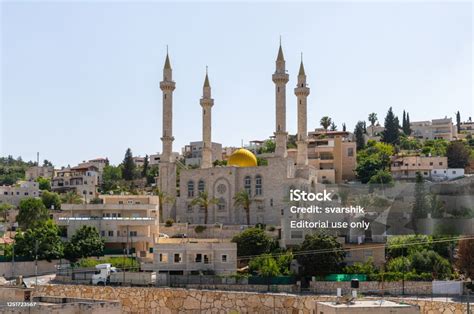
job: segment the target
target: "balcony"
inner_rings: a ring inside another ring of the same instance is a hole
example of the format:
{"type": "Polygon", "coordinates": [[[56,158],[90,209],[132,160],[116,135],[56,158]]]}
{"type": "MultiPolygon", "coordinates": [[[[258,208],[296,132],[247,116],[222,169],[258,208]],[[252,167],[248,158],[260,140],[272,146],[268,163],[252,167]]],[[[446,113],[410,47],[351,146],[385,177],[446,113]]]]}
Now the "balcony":
{"type": "Polygon", "coordinates": [[[123,210],[158,210],[158,204],[62,204],[62,211],[71,210],[89,210],[93,211],[112,210],[118,211],[123,210]]]}
{"type": "Polygon", "coordinates": [[[137,226],[158,225],[158,217],[58,217],[58,223],[62,225],[73,223],[83,223],[85,224],[95,222],[113,223],[119,225],[137,226]]]}

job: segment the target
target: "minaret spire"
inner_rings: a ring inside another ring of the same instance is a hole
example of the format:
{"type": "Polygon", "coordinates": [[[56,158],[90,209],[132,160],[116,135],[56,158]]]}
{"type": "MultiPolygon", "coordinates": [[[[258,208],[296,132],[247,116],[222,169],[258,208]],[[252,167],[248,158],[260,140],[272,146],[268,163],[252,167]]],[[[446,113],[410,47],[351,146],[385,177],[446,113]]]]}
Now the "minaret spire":
{"type": "Polygon", "coordinates": [[[301,61],[298,75],[297,80],[297,85],[294,92],[297,97],[297,126],[298,130],[297,137],[297,161],[296,159],[297,166],[304,166],[308,164],[307,137],[307,98],[311,90],[307,87],[306,76],[303,63],[303,55],[301,52],[301,61]]]}
{"type": "Polygon", "coordinates": [[[278,157],[287,157],[287,151],[286,147],[287,143],[286,120],[286,85],[289,79],[289,77],[286,71],[285,62],[282,48],[281,43],[281,36],[280,38],[280,43],[277,56],[275,73],[272,75],[272,79],[275,84],[276,110],[275,120],[276,120],[275,130],[274,134],[276,143],[275,156],[278,157]]]}
{"type": "Polygon", "coordinates": [[[203,87],[203,95],[200,101],[200,104],[202,108],[202,126],[203,148],[202,153],[201,168],[212,168],[212,142],[211,138],[212,128],[212,106],[214,105],[214,101],[211,97],[211,89],[209,81],[208,72],[208,68],[206,65],[206,74],[203,87]]]}

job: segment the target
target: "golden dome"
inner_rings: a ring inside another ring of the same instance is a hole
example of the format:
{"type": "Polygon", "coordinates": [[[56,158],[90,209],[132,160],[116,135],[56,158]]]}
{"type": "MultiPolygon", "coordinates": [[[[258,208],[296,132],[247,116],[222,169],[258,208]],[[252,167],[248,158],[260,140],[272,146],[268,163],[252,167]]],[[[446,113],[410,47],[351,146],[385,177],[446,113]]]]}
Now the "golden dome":
{"type": "Polygon", "coordinates": [[[227,164],[228,166],[249,167],[256,167],[257,165],[257,159],[253,153],[246,149],[242,148],[235,150],[230,156],[229,156],[227,164]]]}

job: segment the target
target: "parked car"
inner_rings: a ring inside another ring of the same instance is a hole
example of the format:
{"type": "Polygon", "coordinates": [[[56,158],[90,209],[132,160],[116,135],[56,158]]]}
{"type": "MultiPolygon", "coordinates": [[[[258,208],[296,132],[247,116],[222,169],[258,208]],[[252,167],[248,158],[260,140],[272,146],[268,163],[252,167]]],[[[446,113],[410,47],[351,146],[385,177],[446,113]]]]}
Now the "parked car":
{"type": "Polygon", "coordinates": [[[183,233],[179,233],[174,235],[170,238],[187,238],[187,234],[183,233]]]}
{"type": "Polygon", "coordinates": [[[169,235],[168,235],[164,233],[159,233],[159,237],[162,238],[169,238],[169,235]]]}

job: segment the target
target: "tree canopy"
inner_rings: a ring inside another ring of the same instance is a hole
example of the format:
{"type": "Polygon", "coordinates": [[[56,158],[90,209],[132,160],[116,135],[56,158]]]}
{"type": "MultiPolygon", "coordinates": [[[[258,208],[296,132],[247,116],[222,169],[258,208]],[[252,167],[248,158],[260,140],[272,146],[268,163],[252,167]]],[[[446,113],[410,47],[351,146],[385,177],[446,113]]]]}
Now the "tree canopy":
{"type": "Polygon", "coordinates": [[[245,230],[237,235],[233,237],[232,242],[237,243],[237,256],[254,256],[270,252],[273,244],[273,240],[267,235],[263,229],[259,228],[250,228],[245,230]]]}
{"type": "Polygon", "coordinates": [[[45,206],[42,200],[37,198],[27,198],[20,201],[19,208],[19,212],[16,218],[19,225],[22,229],[32,228],[41,223],[49,219],[48,209],[45,206]]]}
{"type": "Polygon", "coordinates": [[[73,262],[81,258],[93,256],[101,256],[103,253],[105,240],[101,238],[99,232],[95,227],[85,225],[78,229],[75,233],[71,238],[70,241],[66,243],[64,250],[64,257],[73,262]]]}
{"type": "Polygon", "coordinates": [[[34,228],[30,228],[24,232],[18,232],[15,237],[15,255],[28,256],[34,257],[37,253],[38,259],[45,259],[49,261],[63,256],[63,243],[61,240],[59,233],[59,229],[55,223],[51,220],[47,220],[36,223],[34,228]]]}
{"type": "Polygon", "coordinates": [[[393,114],[392,107],[390,107],[385,118],[384,127],[384,131],[382,132],[382,136],[381,141],[386,143],[396,145],[394,144],[399,144],[400,133],[399,130],[399,121],[397,117],[393,114]]]}
{"type": "Polygon", "coordinates": [[[297,260],[300,265],[303,266],[303,273],[307,276],[322,275],[340,270],[344,257],[344,252],[342,249],[342,245],[337,241],[335,237],[322,233],[307,235],[297,251],[302,253],[297,255],[297,260]],[[310,251],[317,251],[319,250],[324,250],[324,253],[315,253],[310,251]]]}

